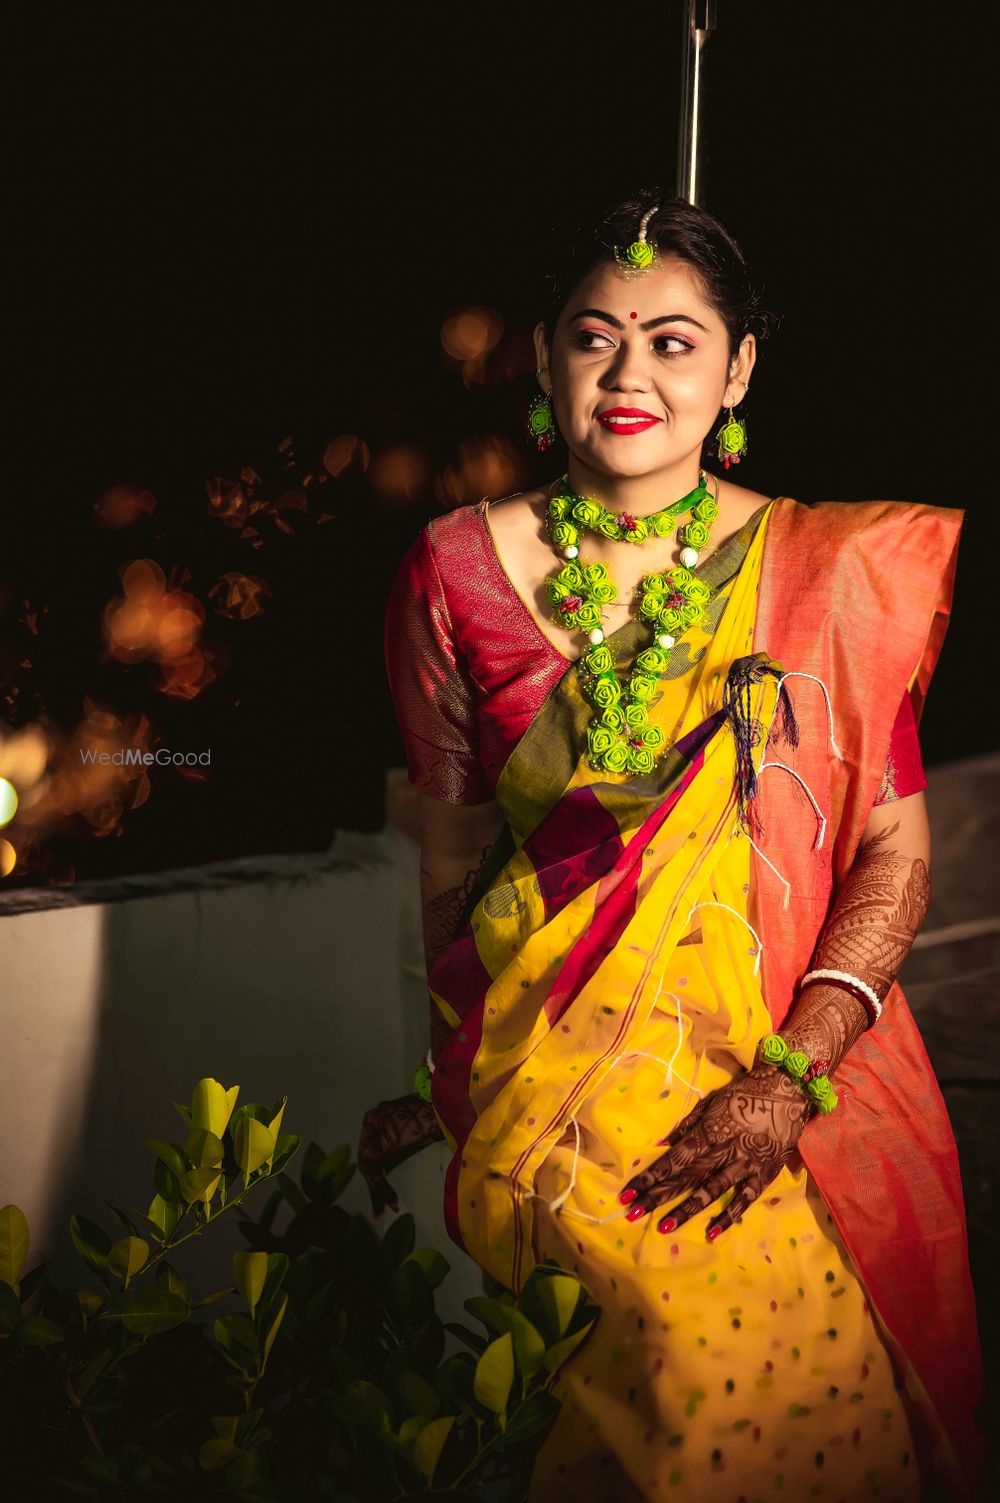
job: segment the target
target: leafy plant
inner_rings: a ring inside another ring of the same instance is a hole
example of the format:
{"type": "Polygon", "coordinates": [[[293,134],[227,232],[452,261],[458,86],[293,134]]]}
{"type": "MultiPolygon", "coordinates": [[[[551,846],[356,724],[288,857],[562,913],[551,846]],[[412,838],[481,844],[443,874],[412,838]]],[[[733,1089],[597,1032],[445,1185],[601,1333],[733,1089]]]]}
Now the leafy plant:
{"type": "Polygon", "coordinates": [[[326,1153],[314,1142],[304,1150],[299,1184],[285,1171],[301,1140],[280,1132],[285,1106],[235,1105],[240,1090],[206,1078],[179,1112],[187,1129],[183,1144],[146,1139],[155,1156],[153,1197],[146,1211],[107,1205],[125,1232],[115,1240],[84,1216],[70,1218],[71,1243],[93,1278],[88,1287],[56,1289],[41,1264],[22,1277],[28,1250],[28,1224],[16,1205],[0,1209],[0,1398],[11,1438],[5,1446],[5,1478],[13,1496],[43,1496],[241,1498],[253,1503],[379,1503],[406,1497],[517,1500],[523,1498],[536,1449],[560,1406],[551,1389],[560,1367],[586,1338],[599,1312],[578,1281],[550,1261],[534,1268],[518,1299],[484,1275],[487,1292],[464,1303],[483,1331],[440,1319],[434,1300],[450,1266],[436,1249],[416,1249],[413,1217],[396,1217],[381,1238],[365,1216],[348,1214],[337,1202],[355,1172],[346,1144],[326,1153]],[[239,1205],[246,1249],[232,1255],[233,1285],[193,1299],[175,1260],[179,1248],[188,1259],[207,1228],[239,1205]],[[264,1181],[274,1182],[258,1220],[248,1218],[245,1198],[264,1181]],[[206,1321],[199,1314],[224,1300],[231,1303],[206,1321]]]}

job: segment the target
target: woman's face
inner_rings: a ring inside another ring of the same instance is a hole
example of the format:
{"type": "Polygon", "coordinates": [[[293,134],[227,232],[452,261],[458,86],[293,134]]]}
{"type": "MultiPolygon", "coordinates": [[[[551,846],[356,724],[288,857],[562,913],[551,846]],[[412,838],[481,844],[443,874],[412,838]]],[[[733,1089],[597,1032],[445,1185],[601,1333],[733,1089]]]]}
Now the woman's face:
{"type": "Polygon", "coordinates": [[[600,263],[578,284],[558,318],[551,349],[547,349],[543,324],[535,329],[537,364],[548,369],[555,420],[573,455],[590,470],[607,475],[637,477],[668,469],[697,454],[723,407],[741,401],[755,359],[754,336],[746,336],[735,359],[730,360],[728,334],[720,315],[707,303],[696,272],[687,262],[665,256],[657,268],[627,281],[615,263],[600,263]]]}

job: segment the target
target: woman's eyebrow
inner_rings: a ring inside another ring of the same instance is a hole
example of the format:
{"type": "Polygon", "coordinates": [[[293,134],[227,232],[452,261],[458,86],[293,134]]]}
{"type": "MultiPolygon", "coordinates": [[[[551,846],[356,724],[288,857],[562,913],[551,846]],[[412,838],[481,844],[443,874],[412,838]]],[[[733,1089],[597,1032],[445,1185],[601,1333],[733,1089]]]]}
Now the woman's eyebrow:
{"type": "MultiPolygon", "coordinates": [[[[681,322],[691,324],[705,332],[709,332],[705,326],[689,316],[681,314],[673,314],[660,317],[641,324],[640,328],[646,331],[668,322],[681,322]]],[[[572,315],[569,321],[571,323],[580,318],[587,317],[597,317],[620,329],[625,327],[624,323],[608,313],[599,309],[589,308],[572,315]]]]}

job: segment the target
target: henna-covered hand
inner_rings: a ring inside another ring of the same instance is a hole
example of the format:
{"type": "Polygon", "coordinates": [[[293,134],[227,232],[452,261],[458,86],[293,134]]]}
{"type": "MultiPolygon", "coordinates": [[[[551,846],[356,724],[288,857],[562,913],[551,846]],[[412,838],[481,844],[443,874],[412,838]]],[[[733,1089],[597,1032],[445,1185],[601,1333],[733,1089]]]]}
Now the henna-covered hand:
{"type": "Polygon", "coordinates": [[[793,1156],[804,1126],[817,1109],[782,1068],[761,1062],[703,1098],[665,1139],[660,1140],[669,1149],[647,1169],[630,1180],[619,1197],[622,1204],[631,1204],[627,1219],[634,1220],[685,1191],[692,1191],[683,1202],[657,1224],[659,1232],[668,1233],[708,1207],[724,1192],[733,1187],[736,1192],[724,1210],[705,1228],[709,1241],[738,1220],[793,1156]]]}
{"type": "Polygon", "coordinates": [[[359,1171],[367,1183],[375,1217],[379,1216],[387,1205],[398,1212],[398,1197],[385,1176],[393,1169],[433,1142],[443,1140],[443,1134],[431,1104],[414,1092],[405,1096],[381,1102],[364,1114],[357,1158],[359,1171]]]}

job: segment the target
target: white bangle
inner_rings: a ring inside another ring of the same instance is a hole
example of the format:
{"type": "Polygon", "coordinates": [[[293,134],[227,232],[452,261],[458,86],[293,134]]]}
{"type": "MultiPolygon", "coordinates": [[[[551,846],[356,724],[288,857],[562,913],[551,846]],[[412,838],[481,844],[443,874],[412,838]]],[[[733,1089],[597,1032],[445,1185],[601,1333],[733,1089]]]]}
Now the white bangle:
{"type": "Polygon", "coordinates": [[[436,1067],[432,1057],[432,1049],[429,1047],[426,1055],[425,1062],[431,1074],[433,1074],[436,1067]]]}
{"type": "Polygon", "coordinates": [[[848,984],[861,992],[863,1005],[870,1003],[870,1027],[879,1020],[883,1005],[872,987],[853,974],[833,969],[817,969],[805,974],[800,983],[800,989],[810,982],[823,980],[838,981],[848,984]]]}

